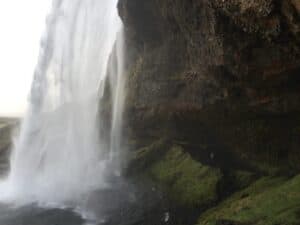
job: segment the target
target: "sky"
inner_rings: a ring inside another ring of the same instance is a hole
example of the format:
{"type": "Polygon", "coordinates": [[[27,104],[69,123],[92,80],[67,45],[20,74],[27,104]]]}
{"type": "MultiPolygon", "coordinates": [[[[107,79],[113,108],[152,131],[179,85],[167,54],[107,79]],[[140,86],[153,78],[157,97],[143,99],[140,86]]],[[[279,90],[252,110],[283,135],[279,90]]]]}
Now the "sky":
{"type": "Polygon", "coordinates": [[[41,37],[45,29],[45,23],[46,17],[51,7],[51,0],[0,0],[0,116],[21,116],[25,113],[27,105],[27,101],[33,76],[35,66],[37,63],[41,37]]]}

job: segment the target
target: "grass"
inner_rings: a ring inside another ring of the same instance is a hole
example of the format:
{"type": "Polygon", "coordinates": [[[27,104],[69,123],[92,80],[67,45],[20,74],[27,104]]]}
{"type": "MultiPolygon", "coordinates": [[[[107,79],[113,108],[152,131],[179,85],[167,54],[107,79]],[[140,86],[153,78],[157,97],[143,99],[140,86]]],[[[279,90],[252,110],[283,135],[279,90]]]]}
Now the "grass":
{"type": "Polygon", "coordinates": [[[300,176],[296,176],[295,178],[289,179],[279,177],[275,178],[269,177],[263,177],[245,189],[233,195],[215,208],[209,210],[200,217],[198,225],[213,225],[220,224],[220,221],[231,221],[231,224],[244,224],[267,225],[295,225],[300,224],[300,176]]]}

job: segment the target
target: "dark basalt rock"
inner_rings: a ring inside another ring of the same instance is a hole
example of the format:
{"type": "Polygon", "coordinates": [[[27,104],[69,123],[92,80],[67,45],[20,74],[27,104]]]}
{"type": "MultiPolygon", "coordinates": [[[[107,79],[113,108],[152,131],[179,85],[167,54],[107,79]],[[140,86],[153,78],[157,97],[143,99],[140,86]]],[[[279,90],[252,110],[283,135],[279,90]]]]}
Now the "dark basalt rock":
{"type": "Polygon", "coordinates": [[[197,224],[210,225],[299,224],[299,208],[297,202],[299,198],[299,176],[293,177],[300,171],[300,57],[299,12],[300,6],[297,0],[191,0],[119,0],[119,11],[124,23],[127,49],[127,99],[125,112],[126,130],[134,158],[130,161],[127,175],[151,180],[159,187],[181,214],[173,213],[183,220],[180,224],[197,224]]]}
{"type": "Polygon", "coordinates": [[[299,5],[297,0],[261,0],[257,1],[225,0],[166,0],[162,1],[154,0],[143,1],[133,0],[119,0],[119,11],[125,25],[126,40],[128,48],[128,95],[126,107],[128,133],[137,141],[139,146],[161,137],[167,137],[176,142],[184,143],[184,147],[194,156],[206,164],[211,153],[215,155],[214,159],[226,159],[212,162],[216,167],[246,167],[250,170],[272,173],[280,171],[299,171],[300,128],[300,77],[299,5]]]}

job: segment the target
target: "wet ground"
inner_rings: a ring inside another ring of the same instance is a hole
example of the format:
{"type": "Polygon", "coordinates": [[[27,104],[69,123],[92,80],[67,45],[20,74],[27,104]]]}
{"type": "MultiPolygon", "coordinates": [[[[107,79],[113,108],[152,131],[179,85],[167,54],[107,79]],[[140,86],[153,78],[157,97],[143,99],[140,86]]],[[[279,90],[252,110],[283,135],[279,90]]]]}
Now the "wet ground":
{"type": "Polygon", "coordinates": [[[169,217],[168,212],[161,204],[162,200],[160,194],[154,190],[137,185],[129,184],[128,182],[117,180],[119,181],[114,181],[114,187],[106,190],[99,190],[82,199],[82,202],[74,204],[70,203],[71,207],[57,207],[41,206],[34,204],[24,206],[16,208],[10,205],[0,204],[0,225],[101,225],[150,225],[168,224],[169,217]]]}
{"type": "Polygon", "coordinates": [[[79,225],[84,224],[83,220],[80,216],[69,210],[53,209],[43,209],[33,205],[23,207],[14,209],[15,208],[10,208],[6,205],[0,205],[0,224],[3,225],[70,225],[79,225]]]}

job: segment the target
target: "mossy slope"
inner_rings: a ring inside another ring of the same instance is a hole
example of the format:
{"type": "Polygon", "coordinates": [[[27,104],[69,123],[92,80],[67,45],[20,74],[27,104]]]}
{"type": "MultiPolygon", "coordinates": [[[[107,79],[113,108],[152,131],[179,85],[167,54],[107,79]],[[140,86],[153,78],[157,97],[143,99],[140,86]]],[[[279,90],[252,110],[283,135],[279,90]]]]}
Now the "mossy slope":
{"type": "Polygon", "coordinates": [[[131,163],[131,171],[143,178],[150,178],[153,182],[164,194],[175,208],[183,209],[184,213],[192,211],[193,217],[198,218],[198,223],[193,219],[186,224],[211,225],[300,225],[300,175],[292,177],[280,176],[264,176],[247,171],[237,170],[227,171],[202,164],[190,155],[186,149],[179,145],[160,140],[136,152],[131,163]]]}
{"type": "Polygon", "coordinates": [[[133,167],[131,169],[142,173],[154,181],[155,184],[164,191],[172,202],[179,206],[182,206],[186,208],[205,208],[218,200],[218,185],[222,178],[222,172],[218,169],[213,168],[206,166],[195,160],[187,153],[186,153],[182,147],[174,145],[171,147],[160,141],[150,146],[139,151],[136,156],[134,161],[132,163],[133,167]]]}
{"type": "Polygon", "coordinates": [[[300,224],[300,176],[297,176],[291,179],[265,177],[260,179],[242,191],[235,194],[214,208],[209,210],[200,217],[198,225],[206,225],[229,224],[233,225],[238,224],[273,225],[277,225],[281,224],[288,225],[295,225],[300,224]]]}
{"type": "Polygon", "coordinates": [[[220,170],[205,166],[191,158],[189,154],[184,152],[182,148],[178,146],[173,146],[165,155],[162,159],[151,165],[148,171],[151,177],[165,189],[167,189],[167,191],[173,200],[182,205],[189,207],[202,207],[210,204],[216,201],[218,197],[217,192],[217,186],[222,177],[222,174],[220,170]]]}

